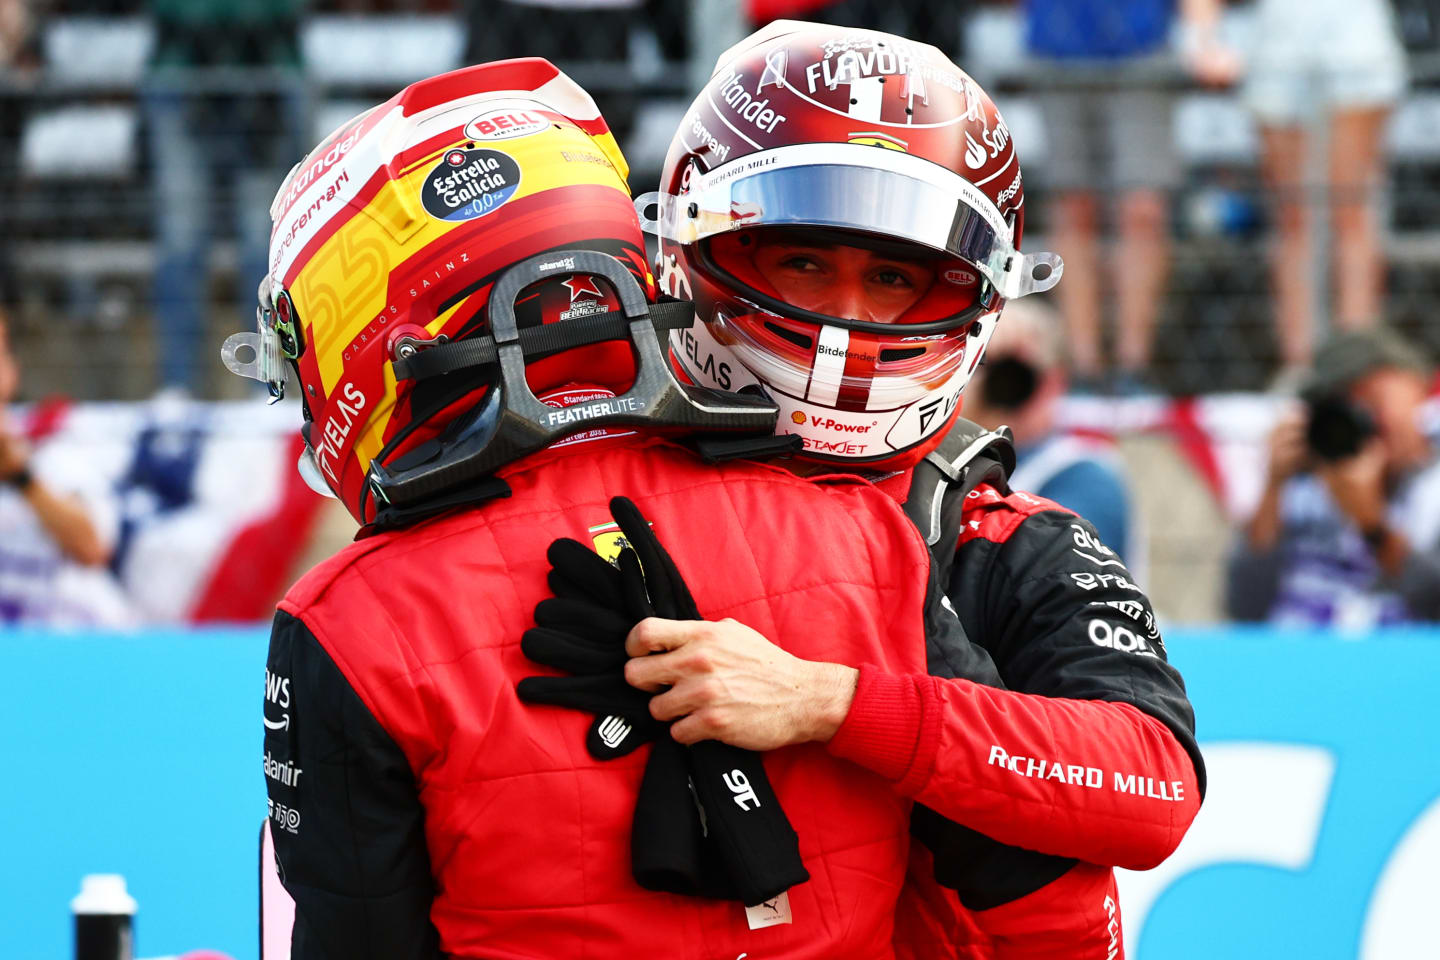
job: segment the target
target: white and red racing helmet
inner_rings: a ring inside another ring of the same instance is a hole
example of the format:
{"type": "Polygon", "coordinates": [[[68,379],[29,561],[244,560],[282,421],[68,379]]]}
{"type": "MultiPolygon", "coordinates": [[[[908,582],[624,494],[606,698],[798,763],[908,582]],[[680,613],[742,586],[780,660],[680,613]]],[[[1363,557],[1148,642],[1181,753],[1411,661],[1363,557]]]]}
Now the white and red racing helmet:
{"type": "Polygon", "coordinates": [[[694,383],[735,391],[759,389],[782,408],[777,431],[802,436],[806,458],[886,469],[909,465],[937,446],[959,409],[960,393],[979,362],[1005,300],[1052,288],[1063,271],[1058,255],[1020,253],[1025,195],[1019,161],[1009,131],[990,98],[937,48],[882,32],[778,20],[726,52],[679,128],[667,156],[659,192],[637,200],[643,225],[660,238],[656,273],[663,293],[696,301],[700,325],[672,333],[672,363],[694,383]],[[752,261],[756,231],[797,231],[828,243],[877,248],[888,256],[933,260],[937,280],[915,304],[889,324],[817,313],[783,302],[752,261]]]}

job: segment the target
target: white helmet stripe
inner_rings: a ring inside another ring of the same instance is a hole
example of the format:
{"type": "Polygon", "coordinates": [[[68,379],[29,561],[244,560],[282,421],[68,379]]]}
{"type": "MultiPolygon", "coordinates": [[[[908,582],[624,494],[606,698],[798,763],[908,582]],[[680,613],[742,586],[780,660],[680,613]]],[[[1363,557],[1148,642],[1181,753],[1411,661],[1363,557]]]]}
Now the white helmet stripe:
{"type": "Polygon", "coordinates": [[[806,401],[833,407],[837,400],[847,358],[849,331],[828,324],[820,328],[817,352],[813,362],[810,381],[807,387],[806,401]]]}
{"type": "MultiPolygon", "coordinates": [[[[852,79],[849,85],[849,106],[847,111],[850,116],[859,120],[872,123],[880,121],[883,104],[883,94],[887,87],[872,76],[861,79],[852,79]]],[[[849,55],[854,56],[853,50],[849,55]]]]}

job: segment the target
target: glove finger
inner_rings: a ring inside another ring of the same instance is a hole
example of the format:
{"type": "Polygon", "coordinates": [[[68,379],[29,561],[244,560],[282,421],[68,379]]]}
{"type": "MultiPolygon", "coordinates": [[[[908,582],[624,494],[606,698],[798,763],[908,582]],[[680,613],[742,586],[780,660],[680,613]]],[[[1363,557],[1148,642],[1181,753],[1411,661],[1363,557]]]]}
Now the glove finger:
{"type": "MultiPolygon", "coordinates": [[[[547,557],[554,571],[564,577],[567,582],[583,591],[591,599],[604,604],[618,594],[619,574],[613,565],[580,542],[570,538],[559,538],[551,543],[547,551],[547,557]]],[[[556,591],[557,596],[563,595],[556,591]]]]}
{"type": "Polygon", "coordinates": [[[760,754],[716,741],[702,741],[689,747],[691,778],[697,799],[705,812],[708,835],[713,839],[718,856],[735,884],[740,899],[746,906],[755,906],[810,878],[800,856],[797,836],[769,782],[760,754]]]}
{"type": "Polygon", "coordinates": [[[629,548],[637,558],[651,606],[657,616],[673,618],[670,602],[671,581],[661,548],[648,521],[631,499],[623,497],[613,497],[610,502],[611,513],[621,528],[629,548]]]}
{"type": "MultiPolygon", "coordinates": [[[[535,608],[534,615],[537,626],[553,629],[595,641],[622,647],[627,633],[639,619],[620,609],[568,598],[552,597],[541,601],[535,608]]],[[[623,599],[618,592],[611,600],[617,604],[623,599]]]]}
{"type": "Polygon", "coordinates": [[[617,559],[621,575],[621,585],[624,607],[635,623],[648,617],[660,615],[651,602],[646,580],[637,553],[627,546],[619,555],[617,559]]]}
{"type": "Polygon", "coordinates": [[[656,741],[646,765],[636,802],[631,833],[632,874],[641,888],[687,895],[696,895],[706,888],[703,827],[689,785],[689,768],[687,750],[668,736],[656,741]]]}
{"type": "Polygon", "coordinates": [[[575,675],[588,675],[614,672],[621,669],[628,658],[623,646],[623,635],[620,643],[616,643],[613,638],[593,639],[546,627],[537,627],[526,631],[521,638],[521,651],[531,660],[575,675]]]}
{"type": "Polygon", "coordinates": [[[598,606],[615,606],[614,596],[603,599],[599,599],[592,595],[590,589],[572,580],[562,572],[552,569],[547,575],[547,584],[553,597],[569,600],[578,603],[587,603],[598,606]]]}
{"type": "Polygon", "coordinates": [[[637,506],[626,497],[614,497],[610,502],[611,512],[631,545],[636,551],[644,571],[652,605],[658,615],[674,619],[701,619],[694,600],[676,565],[637,506]]]}
{"type": "Polygon", "coordinates": [[[619,671],[611,674],[571,677],[531,676],[518,681],[517,692],[520,698],[527,702],[565,707],[599,715],[614,713],[626,716],[649,716],[649,695],[627,684],[619,671]]]}

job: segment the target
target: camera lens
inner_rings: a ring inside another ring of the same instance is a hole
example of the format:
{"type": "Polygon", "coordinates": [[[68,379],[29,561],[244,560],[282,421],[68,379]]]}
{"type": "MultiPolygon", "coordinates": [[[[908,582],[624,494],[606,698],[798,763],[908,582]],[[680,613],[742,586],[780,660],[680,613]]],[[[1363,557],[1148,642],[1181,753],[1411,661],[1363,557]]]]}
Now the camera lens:
{"type": "Polygon", "coordinates": [[[1315,455],[1325,461],[1338,461],[1358,454],[1364,444],[1376,431],[1373,420],[1366,411],[1356,406],[1343,396],[1330,396],[1311,401],[1306,436],[1307,444],[1315,455]]]}
{"type": "Polygon", "coordinates": [[[982,397],[985,405],[994,409],[1013,410],[1024,405],[1036,392],[1039,382],[1039,374],[1033,366],[1017,358],[1003,357],[986,363],[982,388],[982,397]]]}

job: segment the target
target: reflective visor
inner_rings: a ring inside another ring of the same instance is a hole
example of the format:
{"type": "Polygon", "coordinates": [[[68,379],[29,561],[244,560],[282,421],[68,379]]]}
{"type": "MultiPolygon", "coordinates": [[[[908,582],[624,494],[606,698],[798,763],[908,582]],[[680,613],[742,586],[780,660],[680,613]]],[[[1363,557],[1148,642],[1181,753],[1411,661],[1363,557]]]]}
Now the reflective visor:
{"type": "Polygon", "coordinates": [[[703,174],[694,174],[684,195],[649,193],[635,201],[644,229],[666,239],[689,245],[724,232],[760,226],[816,226],[858,231],[912,242],[972,263],[1007,300],[1052,288],[1059,280],[1064,266],[1053,253],[1023,254],[1013,248],[1011,227],[988,197],[974,184],[942,166],[909,154],[858,144],[800,144],[743,157],[703,174]]]}

